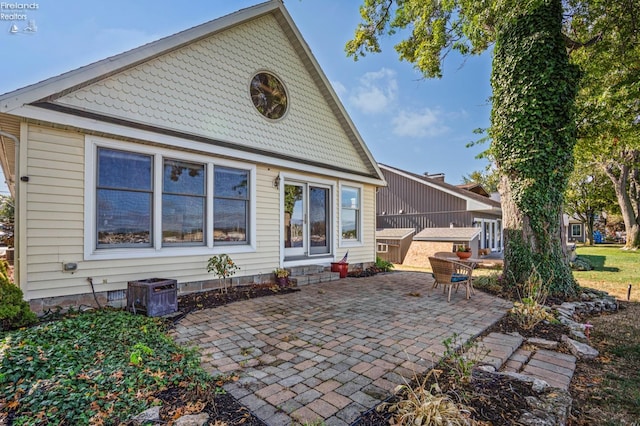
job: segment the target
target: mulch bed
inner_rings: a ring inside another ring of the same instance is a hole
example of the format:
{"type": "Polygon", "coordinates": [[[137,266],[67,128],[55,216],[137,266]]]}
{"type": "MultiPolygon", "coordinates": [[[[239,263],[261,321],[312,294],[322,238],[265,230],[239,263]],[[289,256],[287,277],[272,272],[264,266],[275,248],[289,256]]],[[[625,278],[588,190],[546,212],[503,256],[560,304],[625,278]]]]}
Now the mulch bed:
{"type": "MultiPolygon", "coordinates": [[[[498,426],[516,424],[527,405],[524,397],[536,395],[529,386],[519,381],[504,377],[496,377],[480,371],[473,372],[473,380],[463,383],[459,381],[445,365],[440,365],[437,369],[442,370],[437,379],[432,375],[427,380],[427,387],[437,382],[443,392],[447,394],[456,402],[463,402],[471,410],[473,418],[498,426]]],[[[227,292],[211,291],[180,296],[178,300],[178,309],[184,313],[207,308],[213,308],[236,301],[298,291],[300,289],[288,287],[280,287],[275,284],[265,284],[229,288],[227,292]]],[[[225,421],[229,425],[265,425],[229,394],[217,394],[213,392],[203,399],[208,401],[202,411],[209,413],[211,421],[218,420],[225,421]]],[[[530,330],[523,330],[507,315],[505,318],[486,330],[484,334],[494,332],[507,333],[516,331],[525,337],[539,337],[559,341],[562,334],[568,334],[567,327],[556,324],[540,324],[530,330]]],[[[158,397],[167,405],[163,410],[169,418],[183,407],[194,402],[176,396],[176,390],[170,389],[158,397]]],[[[360,416],[353,424],[360,426],[376,426],[389,424],[390,414],[376,411],[374,407],[360,416]]],[[[350,277],[365,277],[375,275],[378,271],[366,270],[349,273],[350,277]]]]}
{"type": "Polygon", "coordinates": [[[212,308],[225,305],[233,302],[255,298],[301,291],[297,288],[293,287],[282,287],[276,284],[269,283],[263,284],[256,284],[244,286],[229,287],[226,292],[216,290],[193,293],[182,295],[178,297],[178,310],[185,314],[197,310],[212,308]]]}
{"type": "MultiPolygon", "coordinates": [[[[435,368],[440,372],[437,378],[432,375],[425,382],[428,389],[436,382],[443,393],[450,397],[455,402],[463,404],[470,410],[472,418],[488,425],[503,426],[518,424],[518,420],[528,407],[525,397],[532,396],[538,397],[541,395],[533,391],[530,386],[520,381],[507,377],[494,375],[477,370],[473,372],[472,380],[462,383],[454,374],[453,370],[444,363],[435,368]]],[[[483,335],[493,332],[503,333],[518,332],[524,337],[539,337],[551,340],[560,341],[562,334],[568,334],[568,328],[560,324],[547,324],[541,323],[529,330],[524,330],[510,316],[506,316],[501,320],[486,330],[483,335]]],[[[379,412],[374,408],[361,415],[354,424],[358,426],[373,426],[388,425],[392,414],[383,411],[379,412]]],[[[397,398],[390,398],[389,402],[393,403],[397,398]]],[[[426,380],[421,376],[420,383],[426,380]]],[[[411,386],[416,384],[415,379],[411,386]]],[[[554,391],[550,388],[547,392],[554,391]]]]}

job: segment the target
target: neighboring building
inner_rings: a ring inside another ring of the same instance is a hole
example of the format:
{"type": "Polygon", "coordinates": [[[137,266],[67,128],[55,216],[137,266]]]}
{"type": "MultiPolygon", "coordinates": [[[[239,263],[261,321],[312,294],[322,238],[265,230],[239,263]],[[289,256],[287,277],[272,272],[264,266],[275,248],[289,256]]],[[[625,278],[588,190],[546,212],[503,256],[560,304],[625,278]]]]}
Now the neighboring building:
{"type": "Polygon", "coordinates": [[[567,242],[572,243],[584,243],[586,240],[586,229],[584,222],[576,217],[565,214],[563,218],[565,227],[567,234],[567,242]]]}
{"type": "MultiPolygon", "coordinates": [[[[478,250],[502,251],[502,212],[500,203],[488,197],[483,189],[473,186],[473,192],[444,182],[444,176],[427,176],[412,173],[383,164],[379,164],[388,186],[378,189],[376,201],[377,229],[398,228],[410,228],[416,231],[415,240],[425,228],[477,228],[479,235],[474,231],[467,243],[474,251],[478,250]]],[[[448,231],[443,231],[443,241],[450,242],[447,238],[448,231]]],[[[438,237],[430,234],[429,239],[438,237]]]]}
{"type": "Polygon", "coordinates": [[[376,230],[377,256],[386,261],[394,263],[403,263],[405,257],[412,243],[412,238],[415,233],[415,230],[410,228],[388,228],[376,230]]]}
{"type": "Polygon", "coordinates": [[[180,292],[215,287],[218,281],[206,271],[207,259],[216,254],[228,253],[240,268],[233,280],[237,283],[263,282],[276,267],[327,265],[349,253],[349,264],[366,264],[376,261],[375,208],[376,190],[385,184],[382,173],[281,1],[271,0],[121,54],[0,96],[0,161],[16,205],[15,279],[36,311],[54,305],[93,302],[92,290],[102,302],[121,298],[129,281],[158,277],[177,280],[180,292]]]}
{"type": "Polygon", "coordinates": [[[472,248],[472,258],[480,258],[480,241],[481,229],[469,227],[466,228],[425,228],[413,237],[413,241],[404,259],[403,264],[410,266],[430,267],[428,257],[440,252],[453,252],[457,250],[459,246],[472,248]]]}

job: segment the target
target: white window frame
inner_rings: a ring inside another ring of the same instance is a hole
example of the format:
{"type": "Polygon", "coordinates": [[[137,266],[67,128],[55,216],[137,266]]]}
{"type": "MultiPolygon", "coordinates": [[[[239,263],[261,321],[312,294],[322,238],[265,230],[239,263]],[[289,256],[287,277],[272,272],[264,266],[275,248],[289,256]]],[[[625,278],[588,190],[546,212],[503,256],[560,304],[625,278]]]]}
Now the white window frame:
{"type": "Polygon", "coordinates": [[[574,237],[582,237],[583,235],[583,233],[582,228],[583,228],[582,224],[577,223],[573,223],[572,225],[571,223],[571,236],[574,237]],[[577,234],[573,232],[576,226],[578,230],[578,232],[577,234]]]}
{"type": "Polygon", "coordinates": [[[84,260],[119,259],[187,256],[243,253],[256,252],[256,197],[257,193],[256,174],[256,165],[252,164],[197,154],[92,136],[85,136],[85,171],[84,260]],[[97,152],[98,148],[116,149],[123,151],[152,155],[154,164],[153,220],[152,224],[153,242],[152,247],[144,248],[97,248],[96,209],[96,186],[97,152]],[[206,243],[201,246],[162,246],[162,194],[163,158],[169,158],[202,163],[205,164],[207,176],[205,228],[206,243]],[[213,244],[213,171],[215,165],[248,170],[250,179],[249,186],[249,214],[247,235],[248,243],[232,245],[213,244]]]}
{"type": "Polygon", "coordinates": [[[364,245],[363,239],[364,229],[364,214],[363,210],[364,200],[364,186],[362,185],[349,182],[341,182],[339,186],[338,203],[339,210],[338,225],[338,231],[339,247],[358,247],[364,245]],[[342,238],[343,233],[342,230],[342,220],[343,214],[342,199],[343,187],[358,189],[360,194],[358,208],[360,212],[357,225],[358,238],[354,240],[346,240],[342,238]]]}

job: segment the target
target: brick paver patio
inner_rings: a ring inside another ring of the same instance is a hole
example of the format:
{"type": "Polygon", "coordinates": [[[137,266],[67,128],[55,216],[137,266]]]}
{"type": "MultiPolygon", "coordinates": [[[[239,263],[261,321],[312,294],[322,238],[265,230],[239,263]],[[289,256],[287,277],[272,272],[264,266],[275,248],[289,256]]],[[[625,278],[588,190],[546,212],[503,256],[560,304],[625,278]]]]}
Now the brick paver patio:
{"type": "Polygon", "coordinates": [[[348,278],[326,283],[303,286],[299,292],[248,300],[189,314],[177,324],[172,334],[178,343],[198,346],[201,350],[203,367],[212,374],[234,374],[240,377],[238,381],[225,385],[225,389],[270,426],[288,426],[322,419],[326,425],[349,425],[363,412],[373,407],[392,393],[394,387],[418,373],[424,372],[440,359],[444,351],[443,340],[456,333],[464,340],[474,337],[501,318],[513,304],[478,291],[467,301],[462,290],[453,296],[449,304],[441,290],[431,290],[432,279],[430,274],[417,272],[395,272],[367,278],[348,278]]]}

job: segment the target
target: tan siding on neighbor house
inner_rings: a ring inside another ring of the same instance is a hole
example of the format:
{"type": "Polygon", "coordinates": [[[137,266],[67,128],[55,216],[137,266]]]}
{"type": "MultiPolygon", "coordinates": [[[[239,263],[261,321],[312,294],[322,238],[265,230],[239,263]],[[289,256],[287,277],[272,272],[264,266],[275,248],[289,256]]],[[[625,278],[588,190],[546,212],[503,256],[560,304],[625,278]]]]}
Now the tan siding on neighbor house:
{"type": "Polygon", "coordinates": [[[274,17],[266,15],[145,62],[57,99],[56,103],[122,119],[233,143],[244,147],[293,157],[368,174],[372,172],[361,156],[359,143],[348,135],[320,91],[305,65],[274,17]],[[285,117],[277,121],[264,119],[256,110],[249,96],[249,85],[254,73],[265,70],[276,74],[286,87],[289,106],[285,117]]]}

